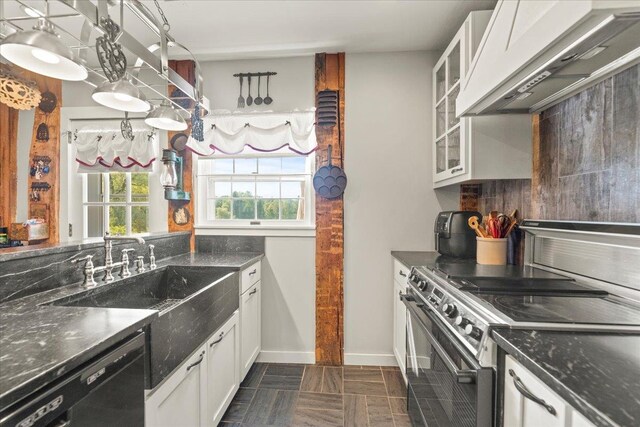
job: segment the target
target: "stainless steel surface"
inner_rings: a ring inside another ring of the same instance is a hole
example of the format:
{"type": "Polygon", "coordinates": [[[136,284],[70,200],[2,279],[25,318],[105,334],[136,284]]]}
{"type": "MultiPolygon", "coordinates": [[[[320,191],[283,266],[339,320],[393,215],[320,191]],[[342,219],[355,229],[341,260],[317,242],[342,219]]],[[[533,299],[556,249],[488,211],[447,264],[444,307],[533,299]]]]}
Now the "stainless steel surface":
{"type": "Polygon", "coordinates": [[[161,312],[178,304],[183,301],[180,299],[166,299],[159,303],[148,307],[148,309],[161,311],[161,312]]]}
{"type": "Polygon", "coordinates": [[[112,273],[113,268],[120,267],[122,266],[122,262],[113,263],[112,254],[112,241],[134,241],[140,244],[144,244],[145,242],[143,238],[138,236],[111,236],[107,231],[103,238],[105,243],[104,247],[105,251],[105,262],[104,269],[105,273],[103,281],[110,282],[115,280],[115,279],[112,273]]]}

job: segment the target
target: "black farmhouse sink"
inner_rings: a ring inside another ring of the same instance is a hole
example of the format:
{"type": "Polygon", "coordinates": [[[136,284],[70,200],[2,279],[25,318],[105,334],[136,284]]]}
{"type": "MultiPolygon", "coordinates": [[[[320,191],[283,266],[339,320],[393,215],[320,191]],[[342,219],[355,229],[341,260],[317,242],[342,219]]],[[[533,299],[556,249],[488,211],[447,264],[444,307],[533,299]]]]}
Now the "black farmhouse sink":
{"type": "Polygon", "coordinates": [[[225,322],[239,306],[239,274],[232,269],[219,267],[199,267],[167,266],[94,288],[48,303],[59,306],[120,308],[128,309],[153,309],[159,311],[159,316],[151,324],[148,331],[150,354],[150,383],[151,389],[158,384],[205,340],[225,322]]]}

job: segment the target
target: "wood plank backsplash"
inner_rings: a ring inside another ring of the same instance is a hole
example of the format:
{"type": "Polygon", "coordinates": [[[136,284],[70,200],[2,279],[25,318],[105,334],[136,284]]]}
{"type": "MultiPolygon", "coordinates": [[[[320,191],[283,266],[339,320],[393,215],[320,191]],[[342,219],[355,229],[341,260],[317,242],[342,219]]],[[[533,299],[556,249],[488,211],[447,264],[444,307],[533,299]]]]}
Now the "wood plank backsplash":
{"type": "Polygon", "coordinates": [[[533,142],[533,180],[515,180],[491,181],[480,184],[466,184],[461,186],[461,209],[477,209],[484,213],[492,209],[506,212],[518,207],[522,217],[538,219],[553,219],[583,221],[640,222],[640,65],[636,65],[603,81],[560,103],[542,112],[539,118],[539,140],[533,142]]]}

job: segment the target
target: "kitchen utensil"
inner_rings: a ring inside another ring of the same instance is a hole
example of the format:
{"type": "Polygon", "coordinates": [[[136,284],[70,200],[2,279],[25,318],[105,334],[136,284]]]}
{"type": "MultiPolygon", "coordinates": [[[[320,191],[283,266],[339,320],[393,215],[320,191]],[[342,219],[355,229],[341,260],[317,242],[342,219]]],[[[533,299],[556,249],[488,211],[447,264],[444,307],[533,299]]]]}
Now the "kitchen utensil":
{"type": "Polygon", "coordinates": [[[260,105],[263,103],[263,99],[260,95],[261,77],[262,76],[258,76],[258,95],[255,99],[254,101],[255,105],[260,105]]]}
{"type": "Polygon", "coordinates": [[[468,225],[475,231],[478,236],[478,237],[487,238],[489,237],[487,232],[484,228],[479,222],[479,218],[477,216],[473,216],[468,219],[468,225]]]}
{"type": "Polygon", "coordinates": [[[269,105],[273,102],[273,100],[269,95],[269,89],[270,75],[267,75],[267,95],[264,100],[264,104],[269,105]]]}
{"type": "Polygon", "coordinates": [[[338,119],[338,95],[337,91],[329,90],[325,90],[318,92],[317,97],[316,113],[317,117],[316,122],[321,126],[335,126],[338,119]]]}
{"type": "Polygon", "coordinates": [[[319,168],[313,179],[313,186],[319,196],[328,199],[333,199],[342,196],[345,190],[347,183],[347,178],[345,173],[341,167],[335,166],[332,165],[332,145],[329,145],[328,150],[328,164],[319,168]]]}
{"type": "Polygon", "coordinates": [[[239,77],[240,87],[240,94],[238,98],[237,107],[240,108],[244,108],[245,106],[245,102],[244,98],[242,94],[243,84],[243,77],[241,76],[239,77]]]}
{"type": "Polygon", "coordinates": [[[251,106],[253,103],[253,98],[251,95],[251,76],[248,76],[248,95],[246,99],[246,105],[251,106]]]}

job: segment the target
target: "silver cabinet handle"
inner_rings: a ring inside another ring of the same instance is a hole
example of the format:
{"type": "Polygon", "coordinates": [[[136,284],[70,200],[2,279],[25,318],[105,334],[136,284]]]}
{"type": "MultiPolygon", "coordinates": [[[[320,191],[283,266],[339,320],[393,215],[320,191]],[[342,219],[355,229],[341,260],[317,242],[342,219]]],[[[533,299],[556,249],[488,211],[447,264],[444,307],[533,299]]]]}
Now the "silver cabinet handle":
{"type": "Polygon", "coordinates": [[[451,170],[451,174],[453,174],[461,171],[464,169],[461,167],[457,167],[459,168],[455,168],[451,170]]]}
{"type": "Polygon", "coordinates": [[[551,414],[555,416],[557,413],[554,407],[535,395],[529,391],[522,381],[515,373],[512,369],[509,369],[509,373],[513,380],[514,385],[519,392],[526,398],[542,406],[551,414]]]}
{"type": "Polygon", "coordinates": [[[399,271],[399,275],[403,277],[407,277],[406,273],[402,272],[404,271],[399,271]]]}
{"type": "Polygon", "coordinates": [[[188,372],[194,367],[199,365],[203,361],[204,357],[204,353],[203,351],[200,355],[199,359],[195,362],[186,367],[186,371],[188,372]]]}
{"type": "Polygon", "coordinates": [[[222,341],[224,338],[225,336],[223,331],[219,336],[219,338],[211,343],[210,346],[210,348],[214,346],[216,344],[222,341]]]}
{"type": "Polygon", "coordinates": [[[257,288],[253,288],[255,289],[249,293],[249,297],[250,296],[254,294],[257,293],[257,288]]]}
{"type": "Polygon", "coordinates": [[[250,276],[255,274],[257,273],[257,269],[255,269],[250,272],[249,273],[250,276]]]}

